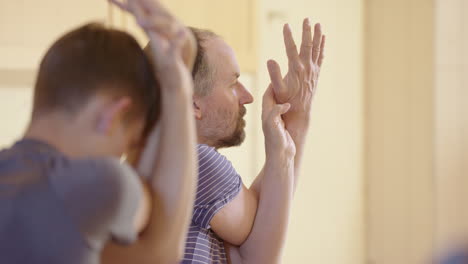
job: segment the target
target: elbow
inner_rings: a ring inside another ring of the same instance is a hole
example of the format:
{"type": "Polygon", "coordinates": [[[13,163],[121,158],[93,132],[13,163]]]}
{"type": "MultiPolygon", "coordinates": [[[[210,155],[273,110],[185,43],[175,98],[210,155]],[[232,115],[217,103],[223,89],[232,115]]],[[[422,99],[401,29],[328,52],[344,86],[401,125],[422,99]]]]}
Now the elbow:
{"type": "Polygon", "coordinates": [[[233,245],[238,247],[242,245],[246,241],[249,236],[251,229],[245,228],[244,230],[238,233],[234,236],[227,238],[229,239],[224,239],[228,242],[233,245]]]}
{"type": "MultiPolygon", "coordinates": [[[[232,225],[229,225],[229,227],[225,229],[214,229],[215,233],[226,242],[227,242],[232,245],[238,247],[245,243],[249,237],[253,227],[253,221],[244,221],[239,223],[238,222],[236,226],[232,225]]],[[[234,223],[229,223],[232,224],[234,223]]]]}

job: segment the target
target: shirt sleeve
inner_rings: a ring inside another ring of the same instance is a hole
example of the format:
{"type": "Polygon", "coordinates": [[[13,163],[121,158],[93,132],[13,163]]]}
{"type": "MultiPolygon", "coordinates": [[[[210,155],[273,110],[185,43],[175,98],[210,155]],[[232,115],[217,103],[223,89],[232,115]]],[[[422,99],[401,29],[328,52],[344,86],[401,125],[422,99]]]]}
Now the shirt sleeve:
{"type": "Polygon", "coordinates": [[[51,180],[56,193],[62,201],[71,218],[78,227],[89,244],[96,247],[110,238],[121,244],[128,244],[134,242],[138,236],[134,224],[134,220],[143,195],[142,186],[135,171],[126,164],[122,164],[116,159],[110,159],[79,160],[67,161],[55,165],[51,180]]]}
{"type": "Polygon", "coordinates": [[[202,228],[209,229],[211,220],[217,212],[236,197],[241,190],[242,182],[241,178],[233,167],[231,162],[213,148],[206,145],[198,145],[199,176],[196,197],[192,222],[196,225],[202,228]]]}

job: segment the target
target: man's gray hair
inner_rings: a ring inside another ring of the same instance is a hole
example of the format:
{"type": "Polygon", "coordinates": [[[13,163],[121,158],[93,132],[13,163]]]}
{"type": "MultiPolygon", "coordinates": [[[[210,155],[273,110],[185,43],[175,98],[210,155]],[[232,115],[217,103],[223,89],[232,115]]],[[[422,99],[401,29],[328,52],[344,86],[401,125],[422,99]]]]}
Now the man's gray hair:
{"type": "Polygon", "coordinates": [[[206,53],[206,49],[204,45],[206,41],[210,39],[219,37],[217,34],[209,30],[189,27],[196,39],[197,43],[197,50],[198,50],[193,67],[192,74],[194,81],[194,93],[199,96],[206,96],[211,92],[213,83],[213,77],[215,69],[208,64],[206,53]]]}

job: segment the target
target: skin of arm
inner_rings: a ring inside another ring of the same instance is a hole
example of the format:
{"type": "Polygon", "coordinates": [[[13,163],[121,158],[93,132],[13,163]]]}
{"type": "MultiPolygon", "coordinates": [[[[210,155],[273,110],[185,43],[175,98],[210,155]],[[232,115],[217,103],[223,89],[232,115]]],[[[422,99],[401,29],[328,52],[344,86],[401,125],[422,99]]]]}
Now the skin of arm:
{"type": "Polygon", "coordinates": [[[258,205],[258,196],[243,185],[239,193],[235,198],[220,210],[215,215],[210,222],[211,229],[220,237],[225,241],[233,245],[240,246],[248,237],[252,228],[258,205]]]}
{"type": "Polygon", "coordinates": [[[172,33],[166,32],[167,24],[161,25],[159,21],[173,17],[157,2],[145,0],[133,0],[125,4],[113,1],[117,5],[134,14],[138,22],[147,33],[151,41],[155,64],[156,77],[160,81],[162,98],[161,105],[162,112],[158,125],[149,135],[138,163],[137,170],[140,175],[147,179],[145,195],[146,199],[141,206],[142,210],[136,220],[138,226],[144,228],[139,237],[138,241],[130,246],[121,246],[111,242],[107,244],[102,254],[102,263],[177,263],[183,256],[184,244],[191,215],[195,194],[197,171],[195,127],[192,108],[192,92],[193,86],[190,71],[183,62],[181,51],[187,39],[187,30],[180,28],[172,33]]]}
{"type": "Polygon", "coordinates": [[[293,194],[294,176],[294,165],[295,147],[294,142],[285,128],[281,115],[287,112],[290,106],[289,104],[277,105],[273,97],[273,92],[270,87],[264,95],[262,116],[265,139],[266,162],[263,169],[262,180],[258,184],[259,192],[259,202],[257,212],[252,230],[247,239],[240,247],[232,246],[228,243],[226,245],[227,251],[230,259],[230,263],[238,264],[263,263],[279,263],[281,259],[288,223],[293,194]]]}
{"type": "Polygon", "coordinates": [[[293,196],[293,184],[294,162],[293,157],[270,157],[265,163],[265,172],[263,181],[260,185],[262,190],[260,193],[258,209],[253,228],[246,241],[239,247],[230,244],[226,244],[227,252],[230,258],[230,263],[236,264],[273,263],[280,263],[288,226],[290,210],[293,196]]]}

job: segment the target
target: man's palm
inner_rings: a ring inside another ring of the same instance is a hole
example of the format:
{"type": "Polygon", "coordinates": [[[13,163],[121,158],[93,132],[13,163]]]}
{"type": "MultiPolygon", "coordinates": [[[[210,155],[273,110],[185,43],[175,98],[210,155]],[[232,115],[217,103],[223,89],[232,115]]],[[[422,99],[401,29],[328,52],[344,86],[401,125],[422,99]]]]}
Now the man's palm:
{"type": "Polygon", "coordinates": [[[311,104],[317,85],[318,78],[324,55],[325,36],[322,35],[320,23],[315,25],[314,35],[312,40],[311,28],[309,20],[305,19],[303,24],[302,45],[301,43],[300,53],[298,53],[289,25],[285,25],[283,31],[285,45],[288,58],[288,72],[282,80],[279,65],[273,61],[268,62],[268,67],[272,80],[275,93],[275,97],[278,103],[285,103],[287,102],[291,104],[291,110],[284,116],[286,123],[303,120],[309,118],[311,104]]]}

